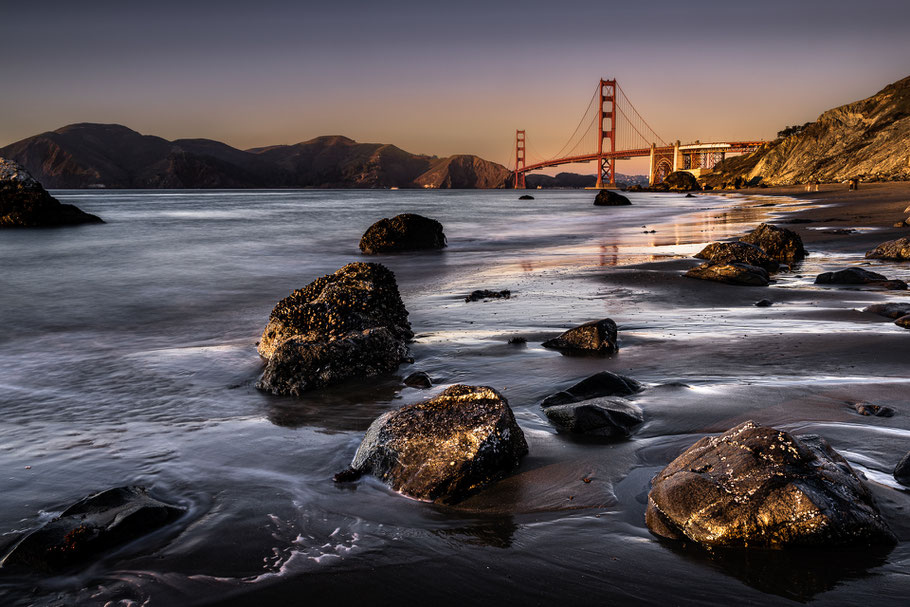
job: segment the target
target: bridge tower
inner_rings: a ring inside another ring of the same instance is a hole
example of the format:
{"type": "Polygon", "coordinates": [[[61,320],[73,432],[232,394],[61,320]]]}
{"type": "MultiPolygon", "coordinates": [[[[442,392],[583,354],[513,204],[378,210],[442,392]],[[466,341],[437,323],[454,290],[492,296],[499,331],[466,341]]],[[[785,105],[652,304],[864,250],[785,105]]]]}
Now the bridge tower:
{"type": "Polygon", "coordinates": [[[616,79],[610,80],[600,79],[599,92],[600,99],[597,150],[599,170],[595,187],[602,188],[609,186],[615,186],[615,160],[616,142],[615,138],[616,118],[615,104],[616,96],[616,79]],[[604,150],[604,141],[609,138],[609,150],[604,150]],[[605,156],[605,151],[610,154],[605,156]]]}
{"type": "Polygon", "coordinates": [[[525,130],[516,130],[516,147],[515,151],[516,161],[513,184],[514,189],[526,189],[525,178],[525,174],[524,169],[526,165],[525,146],[525,130]]]}

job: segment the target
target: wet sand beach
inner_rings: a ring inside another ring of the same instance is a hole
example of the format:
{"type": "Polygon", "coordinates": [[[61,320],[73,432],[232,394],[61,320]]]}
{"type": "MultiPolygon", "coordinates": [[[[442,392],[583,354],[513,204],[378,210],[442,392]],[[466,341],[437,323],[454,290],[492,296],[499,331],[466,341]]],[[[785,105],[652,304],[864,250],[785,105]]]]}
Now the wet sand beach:
{"type": "Polygon", "coordinates": [[[170,535],[106,557],[79,574],[44,579],[0,577],[0,593],[10,604],[281,604],[301,599],[345,603],[369,597],[372,604],[424,604],[427,600],[513,604],[719,604],[900,604],[910,589],[904,569],[910,555],[909,494],[890,476],[894,465],[910,448],[909,331],[861,309],[874,302],[909,301],[908,292],[812,284],[820,272],[857,265],[910,281],[910,264],[864,260],[865,251],[902,233],[890,227],[910,200],[907,184],[864,184],[855,199],[824,185],[818,193],[770,190],[695,195],[633,193],[631,208],[595,208],[589,192],[536,192],[533,203],[518,203],[516,192],[258,193],[62,193],[59,197],[109,221],[74,233],[42,232],[37,239],[1,242],[12,270],[6,277],[2,375],[4,425],[3,540],[34,526],[88,492],[116,484],[139,483],[189,507],[170,535]],[[899,544],[884,554],[744,552],[720,557],[659,540],[645,527],[644,514],[651,477],[697,440],[750,419],[792,432],[822,434],[866,479],[899,544]],[[407,210],[440,219],[450,240],[444,252],[373,257],[394,271],[415,333],[410,364],[390,376],[317,391],[300,399],[263,394],[253,387],[263,367],[254,347],[272,305],[292,290],[359,257],[355,243],[371,221],[407,210]],[[369,477],[345,487],[332,484],[331,475],[347,467],[370,421],[385,411],[427,398],[455,382],[492,386],[507,397],[531,450],[514,474],[452,508],[408,500],[369,477]],[[603,369],[629,375],[646,387],[630,399],[644,410],[645,421],[628,440],[607,443],[559,434],[538,407],[544,397],[603,369]],[[764,220],[801,233],[811,255],[767,287],[742,287],[684,278],[704,243],[740,236],[764,220]],[[611,357],[573,357],[540,347],[540,343],[581,322],[610,317],[619,325],[619,352],[611,357]],[[512,299],[465,303],[465,295],[478,288],[512,290],[512,299]],[[852,405],[860,400],[894,408],[893,417],[862,417],[852,405]],[[434,379],[430,391],[404,387],[401,378],[420,369],[434,379]],[[857,229],[848,235],[826,233],[830,227],[857,229]]]}

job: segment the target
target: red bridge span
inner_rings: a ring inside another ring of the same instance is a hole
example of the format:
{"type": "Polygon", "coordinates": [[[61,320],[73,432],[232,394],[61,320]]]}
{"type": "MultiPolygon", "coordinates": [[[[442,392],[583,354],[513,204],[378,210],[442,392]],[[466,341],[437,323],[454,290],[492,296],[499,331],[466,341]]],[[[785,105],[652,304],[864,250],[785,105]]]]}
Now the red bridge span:
{"type": "Polygon", "coordinates": [[[562,149],[548,159],[528,163],[526,130],[516,130],[515,157],[513,184],[516,189],[525,189],[525,176],[528,172],[564,164],[597,162],[599,168],[595,187],[600,188],[615,186],[615,161],[639,157],[650,157],[649,182],[653,184],[661,181],[671,172],[681,170],[690,172],[697,176],[703,172],[709,171],[729,154],[740,154],[753,151],[763,145],[765,141],[727,141],[704,143],[698,141],[688,144],[668,143],[657,135],[635,108],[615,80],[601,79],[577,127],[562,149]]]}

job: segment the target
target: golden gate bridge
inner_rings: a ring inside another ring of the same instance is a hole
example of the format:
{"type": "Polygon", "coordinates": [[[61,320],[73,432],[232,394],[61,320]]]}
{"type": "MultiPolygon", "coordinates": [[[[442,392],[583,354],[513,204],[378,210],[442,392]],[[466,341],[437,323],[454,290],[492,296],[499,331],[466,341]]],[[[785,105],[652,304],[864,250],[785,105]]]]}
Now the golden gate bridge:
{"type": "Polygon", "coordinates": [[[678,141],[671,144],[660,138],[636,109],[614,79],[610,80],[601,79],[580,121],[567,142],[556,154],[545,160],[527,164],[527,139],[525,130],[516,130],[513,184],[516,189],[525,189],[525,173],[541,169],[565,164],[595,162],[599,163],[595,188],[615,187],[615,161],[639,157],[650,157],[649,183],[653,184],[661,181],[671,172],[681,170],[690,172],[697,176],[702,172],[710,170],[728,154],[739,154],[754,151],[766,142],[760,141],[726,141],[706,143],[697,142],[683,145],[678,141]]]}

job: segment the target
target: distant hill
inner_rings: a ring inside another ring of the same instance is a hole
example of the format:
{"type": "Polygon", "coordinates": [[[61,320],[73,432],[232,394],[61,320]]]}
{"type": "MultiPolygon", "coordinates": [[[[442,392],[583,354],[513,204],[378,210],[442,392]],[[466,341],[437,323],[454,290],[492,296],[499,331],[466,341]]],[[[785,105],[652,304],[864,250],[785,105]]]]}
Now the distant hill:
{"type": "Polygon", "coordinates": [[[713,174],[703,180],[710,185],[718,186],[740,177],[748,180],[758,177],[768,185],[785,185],[805,183],[818,179],[823,182],[836,182],[858,177],[864,180],[910,180],[910,76],[892,84],[869,98],[826,111],[815,122],[781,131],[782,137],[751,154],[732,158],[718,165],[713,174]]]}
{"type": "Polygon", "coordinates": [[[173,141],[138,133],[122,125],[81,123],[27,138],[0,149],[0,157],[8,158],[26,167],[33,176],[47,188],[382,188],[390,187],[485,188],[504,188],[511,173],[506,168],[475,156],[463,155],[444,158],[412,154],[388,144],[359,143],[342,136],[319,137],[302,143],[240,150],[216,141],[204,139],[181,139],[173,141]]]}

